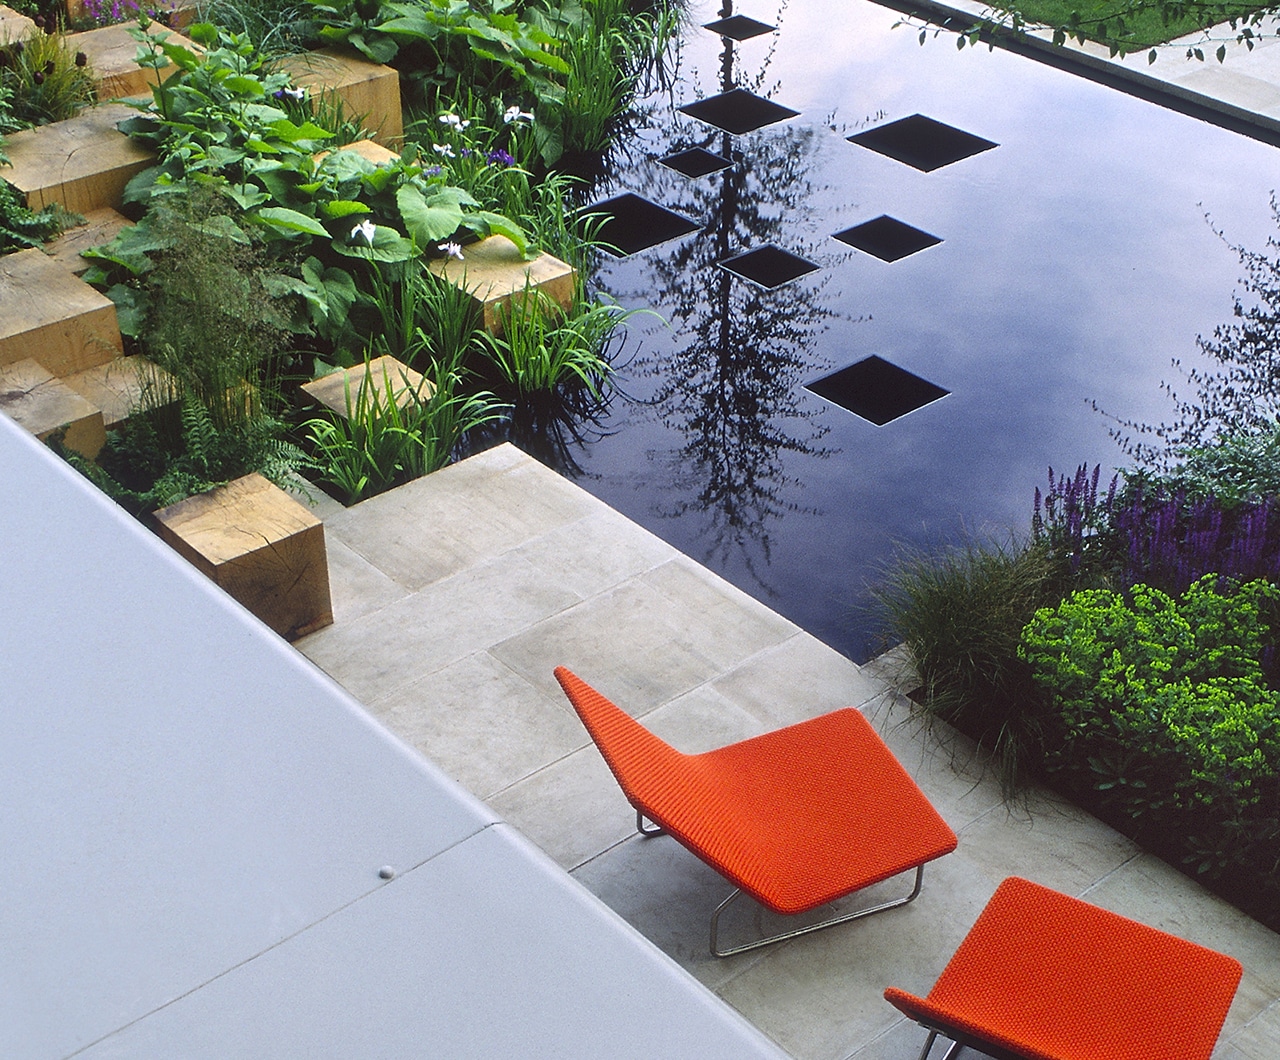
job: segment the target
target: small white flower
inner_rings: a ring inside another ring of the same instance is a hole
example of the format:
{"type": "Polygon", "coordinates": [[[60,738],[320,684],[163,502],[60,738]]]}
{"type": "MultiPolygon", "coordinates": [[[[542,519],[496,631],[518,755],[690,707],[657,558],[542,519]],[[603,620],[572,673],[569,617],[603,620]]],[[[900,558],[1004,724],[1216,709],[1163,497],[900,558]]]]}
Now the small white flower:
{"type": "Polygon", "coordinates": [[[452,158],[456,157],[455,151],[451,145],[444,144],[432,143],[433,151],[442,156],[452,158]]]}
{"type": "Polygon", "coordinates": [[[301,101],[306,95],[305,89],[298,87],[285,87],[280,90],[284,95],[292,99],[301,101]]]}
{"type": "Polygon", "coordinates": [[[438,245],[437,249],[445,254],[446,257],[455,258],[460,261],[464,259],[461,245],[455,242],[447,242],[438,245]]]}
{"type": "Polygon", "coordinates": [[[470,120],[461,119],[459,115],[451,112],[447,112],[440,115],[438,119],[440,123],[445,124],[459,130],[464,130],[471,124],[470,120]]]}
{"type": "Polygon", "coordinates": [[[349,239],[353,242],[359,237],[363,238],[369,246],[373,246],[377,226],[369,220],[365,220],[355,225],[351,231],[349,239]]]}
{"type": "Polygon", "coordinates": [[[504,123],[508,124],[522,120],[526,120],[530,122],[534,122],[534,114],[530,112],[526,112],[521,110],[518,105],[512,105],[506,109],[503,115],[503,119],[504,123]]]}

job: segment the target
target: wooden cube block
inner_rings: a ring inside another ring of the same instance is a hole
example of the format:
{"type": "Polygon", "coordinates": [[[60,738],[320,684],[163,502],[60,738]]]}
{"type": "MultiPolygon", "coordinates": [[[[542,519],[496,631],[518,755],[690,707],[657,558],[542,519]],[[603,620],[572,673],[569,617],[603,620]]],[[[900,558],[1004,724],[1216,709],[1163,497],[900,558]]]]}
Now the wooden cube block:
{"type": "MultiPolygon", "coordinates": [[[[400,156],[395,152],[371,140],[360,140],[334,149],[334,151],[352,151],[376,165],[381,165],[397,160],[400,156]]],[[[334,152],[329,150],[318,153],[314,156],[317,162],[334,152]]]]}
{"type": "Polygon", "coordinates": [[[85,223],[68,229],[44,246],[45,252],[75,275],[80,276],[90,267],[90,262],[80,256],[83,251],[108,243],[124,228],[133,225],[131,221],[114,209],[106,207],[85,213],[85,223]]]}
{"type": "Polygon", "coordinates": [[[155,513],[161,538],[279,634],[292,640],[333,622],[323,525],[307,508],[259,474],[251,474],[203,495],[193,496],[155,513]]]}
{"type": "Polygon", "coordinates": [[[505,237],[495,235],[464,247],[462,261],[450,257],[434,259],[428,263],[430,271],[449,280],[472,295],[482,312],[484,329],[492,334],[501,334],[502,316],[513,302],[522,299],[527,291],[538,291],[554,304],[566,309],[572,305],[576,274],[576,270],[561,260],[544,252],[532,261],[524,260],[515,245],[505,237]]]}
{"type": "Polygon", "coordinates": [[[420,397],[427,397],[434,392],[433,384],[416,371],[388,354],[348,369],[340,369],[303,385],[301,389],[316,401],[344,417],[348,415],[348,394],[352,409],[356,406],[362,386],[368,386],[371,390],[368,400],[380,402],[384,400],[389,383],[397,406],[403,409],[420,397]]]}
{"type": "Polygon", "coordinates": [[[104,104],[87,109],[75,118],[11,134],[6,138],[6,151],[12,163],[0,176],[22,193],[32,209],[38,210],[56,201],[73,213],[87,214],[102,207],[120,208],[124,188],[130,179],[156,161],[149,151],[119,131],[115,125],[138,112],[122,104],[104,104]]]}
{"type": "MultiPolygon", "coordinates": [[[[86,55],[97,86],[98,98],[102,100],[144,98],[151,99],[151,89],[158,77],[163,80],[177,69],[171,64],[158,70],[140,67],[136,61],[138,45],[128,32],[129,25],[117,24],[77,33],[71,38],[74,45],[86,55]]],[[[148,33],[197,53],[203,50],[200,45],[154,21],[148,27],[148,33]]]]}
{"type": "Polygon", "coordinates": [[[33,358],[56,377],[63,377],[119,357],[123,349],[114,303],[38,249],[34,248],[0,257],[0,365],[33,358]]]}
{"type": "Polygon", "coordinates": [[[35,31],[35,25],[32,19],[8,7],[0,5],[0,43],[18,40],[35,31]]]}
{"type": "Polygon", "coordinates": [[[92,460],[96,458],[105,440],[105,427],[102,411],[81,395],[53,376],[37,362],[27,359],[0,368],[0,410],[42,440],[61,428],[65,432],[62,444],[92,460]]]}
{"type": "Polygon", "coordinates": [[[310,89],[314,98],[326,91],[335,92],[342,101],[348,118],[357,119],[372,132],[376,141],[388,147],[397,147],[402,143],[404,134],[398,73],[393,68],[373,63],[354,52],[339,48],[326,48],[290,57],[283,62],[282,67],[293,75],[295,84],[310,89]]]}
{"type": "Polygon", "coordinates": [[[175,402],[175,388],[168,381],[168,373],[141,356],[135,355],[115,359],[68,376],[62,382],[102,410],[105,428],[113,429],[144,405],[144,396],[148,409],[175,402]]]}

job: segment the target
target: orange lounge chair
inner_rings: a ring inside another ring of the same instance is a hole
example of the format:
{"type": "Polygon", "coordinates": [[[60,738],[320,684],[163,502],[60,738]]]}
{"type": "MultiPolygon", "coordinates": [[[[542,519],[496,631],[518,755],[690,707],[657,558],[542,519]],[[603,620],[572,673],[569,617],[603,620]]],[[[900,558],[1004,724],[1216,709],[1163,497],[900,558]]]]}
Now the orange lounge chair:
{"type": "Polygon", "coordinates": [[[926,1060],[939,1034],[952,1041],[942,1060],[947,1060],[967,1045],[999,1060],[1209,1060],[1243,972],[1237,960],[1022,879],[1013,876],[1003,882],[924,1000],[892,987],[885,991],[886,1000],[930,1031],[919,1060],[926,1060]]]}
{"type": "Polygon", "coordinates": [[[711,952],[720,958],[908,903],[920,893],[924,863],[953,851],[957,838],[861,714],[847,708],[703,754],[689,755],[676,751],[566,669],[560,666],[554,673],[637,813],[637,827],[644,836],[667,832],[738,888],[716,908],[711,920],[711,952]],[[731,948],[718,946],[719,916],[743,891],[780,915],[804,912],[914,868],[914,889],[905,897],[731,948]],[[647,830],[645,818],[659,827],[647,830]]]}

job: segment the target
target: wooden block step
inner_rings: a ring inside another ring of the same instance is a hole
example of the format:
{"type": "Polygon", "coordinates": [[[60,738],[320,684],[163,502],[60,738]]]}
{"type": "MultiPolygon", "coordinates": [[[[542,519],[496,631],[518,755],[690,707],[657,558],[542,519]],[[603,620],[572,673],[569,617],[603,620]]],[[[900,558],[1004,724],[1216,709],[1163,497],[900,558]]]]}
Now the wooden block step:
{"type": "Polygon", "coordinates": [[[102,411],[35,361],[25,359],[0,368],[0,409],[42,441],[58,429],[66,429],[62,444],[91,460],[96,458],[105,440],[105,429],[102,411]]]}
{"type": "Polygon", "coordinates": [[[6,151],[13,165],[0,172],[1,177],[25,195],[28,205],[35,211],[57,202],[73,213],[86,214],[103,207],[120,208],[124,187],[132,177],[155,162],[149,151],[119,131],[115,125],[138,112],[122,104],[106,104],[88,108],[75,118],[11,134],[6,138],[6,151]]]}
{"type": "Polygon", "coordinates": [[[112,430],[141,407],[154,408],[174,400],[174,387],[165,384],[169,374],[140,355],[134,355],[115,359],[68,376],[63,381],[67,386],[101,409],[105,427],[112,430]]]}
{"type": "Polygon", "coordinates": [[[104,207],[84,214],[85,223],[69,229],[45,245],[44,252],[79,277],[90,267],[90,262],[80,256],[83,251],[108,243],[123,229],[134,223],[111,207],[104,207]]]}
{"type": "Polygon", "coordinates": [[[36,27],[32,19],[8,7],[0,5],[0,43],[17,40],[35,31],[36,27]]]}
{"type": "Polygon", "coordinates": [[[292,639],[333,623],[323,525],[306,507],[258,474],[251,474],[210,492],[187,499],[155,513],[162,539],[282,636],[292,639]]]}
{"type": "Polygon", "coordinates": [[[123,348],[114,303],[36,247],[0,257],[0,366],[33,358],[52,374],[61,378],[120,356],[123,348]]]}
{"type": "Polygon", "coordinates": [[[367,384],[374,389],[368,400],[378,401],[384,400],[389,382],[397,405],[403,409],[420,397],[431,396],[435,387],[419,373],[390,355],[385,355],[348,369],[340,369],[302,385],[301,389],[316,401],[343,417],[348,415],[348,393],[353,409],[359,399],[361,388],[367,384]]]}
{"type": "MultiPolygon", "coordinates": [[[[117,24],[77,33],[71,38],[74,45],[86,54],[97,85],[98,98],[102,100],[143,98],[150,99],[157,76],[162,80],[176,69],[171,63],[159,71],[138,66],[135,58],[139,45],[128,33],[129,25],[117,24]]],[[[201,47],[179,33],[153,21],[147,29],[152,36],[166,36],[167,41],[197,53],[204,51],[201,47]]]]}
{"type": "Polygon", "coordinates": [[[319,152],[314,156],[317,162],[337,151],[350,151],[354,152],[375,165],[382,165],[399,159],[399,154],[371,140],[363,140],[347,144],[329,151],[319,152]]]}
{"type": "Polygon", "coordinates": [[[462,261],[449,257],[434,259],[427,264],[430,271],[449,280],[472,295],[482,310],[484,329],[492,334],[501,334],[502,316],[513,301],[522,298],[527,290],[540,292],[556,305],[566,309],[572,305],[576,270],[566,263],[544,252],[532,261],[523,260],[516,246],[504,236],[495,235],[464,247],[462,261]]]}
{"type": "Polygon", "coordinates": [[[354,53],[338,48],[326,48],[289,57],[283,61],[282,68],[291,73],[296,85],[310,89],[314,99],[326,90],[336,92],[343,102],[348,119],[359,119],[365,127],[374,132],[374,139],[385,146],[398,147],[403,141],[404,134],[398,73],[393,68],[373,63],[354,53]]]}

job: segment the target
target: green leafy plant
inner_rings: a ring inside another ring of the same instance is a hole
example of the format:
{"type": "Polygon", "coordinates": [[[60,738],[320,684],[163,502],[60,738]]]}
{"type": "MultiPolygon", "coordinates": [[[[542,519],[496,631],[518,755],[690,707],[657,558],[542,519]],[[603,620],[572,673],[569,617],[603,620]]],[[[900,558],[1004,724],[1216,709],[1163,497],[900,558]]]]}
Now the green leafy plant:
{"type": "Polygon", "coordinates": [[[394,63],[411,79],[428,86],[453,86],[458,80],[485,90],[523,84],[539,96],[553,90],[547,75],[567,72],[566,64],[555,52],[556,40],[543,30],[520,19],[511,0],[470,3],[465,0],[418,0],[414,2],[381,2],[377,0],[312,0],[312,17],[307,28],[315,40],[326,44],[347,43],[377,63],[394,63]]]}
{"type": "Polygon", "coordinates": [[[501,417],[504,410],[488,393],[462,393],[460,372],[455,362],[435,361],[420,387],[408,389],[388,376],[379,381],[367,370],[354,396],[348,383],[345,416],[333,415],[313,418],[303,423],[313,455],[313,465],[319,481],[330,486],[347,505],[445,466],[465,432],[501,417]]]}
{"type": "Polygon", "coordinates": [[[1177,808],[1218,802],[1242,808],[1258,803],[1280,768],[1280,694],[1268,687],[1260,657],[1274,633],[1266,619],[1267,604],[1280,598],[1280,590],[1260,579],[1221,593],[1217,574],[1200,578],[1178,599],[1144,585],[1134,586],[1128,598],[1108,590],[1079,590],[1055,608],[1040,609],[1025,628],[1019,653],[1055,709],[1060,728],[1049,757],[1050,768],[1078,770],[1087,762],[1101,791],[1128,787],[1126,810],[1136,816],[1165,800],[1177,808]],[[1122,759],[1130,763],[1121,773],[1107,766],[1122,759]]]}
{"type": "Polygon", "coordinates": [[[0,44],[0,82],[8,98],[8,109],[14,122],[22,126],[34,126],[71,118],[96,99],[95,83],[85,55],[62,32],[48,33],[39,32],[0,44]]]}
{"type": "Polygon", "coordinates": [[[65,211],[61,206],[54,204],[37,211],[30,210],[21,195],[10,185],[0,180],[0,254],[39,246],[79,221],[78,217],[65,211]]]}

